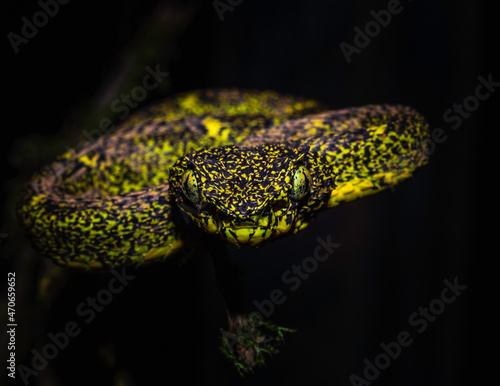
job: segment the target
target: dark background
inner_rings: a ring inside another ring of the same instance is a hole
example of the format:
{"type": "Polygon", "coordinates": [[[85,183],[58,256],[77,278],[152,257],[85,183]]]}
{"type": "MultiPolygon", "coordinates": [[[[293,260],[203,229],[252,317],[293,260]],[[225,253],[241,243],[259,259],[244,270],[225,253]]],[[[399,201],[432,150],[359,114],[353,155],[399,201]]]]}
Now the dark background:
{"type": "MultiPolygon", "coordinates": [[[[356,26],[362,29],[373,18],[369,12],[387,8],[386,1],[291,1],[273,2],[244,0],[220,20],[211,2],[106,1],[72,1],[60,10],[17,55],[4,38],[4,94],[1,148],[2,214],[0,232],[8,235],[0,246],[2,271],[17,272],[17,362],[30,366],[32,348],[43,346],[47,332],[61,332],[68,321],[78,321],[83,331],[29,384],[54,385],[134,385],[167,384],[351,385],[350,374],[363,375],[364,363],[381,353],[380,343],[393,341],[401,330],[411,332],[414,341],[373,381],[373,385],[453,385],[486,384],[486,380],[498,378],[498,293],[495,262],[497,258],[494,180],[496,174],[480,156],[492,151],[486,145],[498,140],[491,136],[497,114],[498,92],[493,93],[455,130],[442,118],[445,111],[474,93],[480,75],[500,82],[500,73],[491,60],[500,43],[486,2],[403,0],[404,9],[347,64],[339,46],[342,41],[353,44],[356,26]],[[50,312],[40,316],[38,281],[52,263],[39,257],[23,236],[13,215],[16,194],[32,173],[65,149],[83,139],[78,121],[96,125],[106,114],[85,121],[85,111],[93,110],[128,59],[123,55],[152,15],[160,10],[163,23],[176,25],[169,40],[159,35],[160,47],[140,38],[137,46],[155,49],[146,54],[171,75],[144,103],[182,91],[211,87],[234,87],[268,89],[315,98],[337,108],[374,103],[398,103],[413,106],[427,118],[432,128],[442,127],[448,138],[434,150],[429,164],[412,179],[390,191],[324,212],[305,231],[257,250],[230,250],[233,261],[244,265],[247,304],[268,299],[272,289],[283,289],[287,300],[276,308],[270,319],[298,331],[287,336],[285,349],[254,374],[242,380],[218,351],[219,327],[225,327],[225,314],[209,256],[199,256],[179,267],[173,262],[140,270],[129,286],[88,325],[74,312],[78,304],[107,286],[110,275],[65,274],[67,282],[53,297],[50,312]],[[328,238],[342,245],[294,292],[281,279],[283,273],[315,251],[317,237],[328,238]],[[444,279],[453,280],[469,287],[420,334],[409,323],[409,316],[441,295],[444,279]]],[[[35,2],[22,1],[7,6],[4,36],[10,31],[20,33],[22,16],[30,17],[40,8],[35,2]]],[[[7,349],[2,339],[2,360],[7,349]]]]}

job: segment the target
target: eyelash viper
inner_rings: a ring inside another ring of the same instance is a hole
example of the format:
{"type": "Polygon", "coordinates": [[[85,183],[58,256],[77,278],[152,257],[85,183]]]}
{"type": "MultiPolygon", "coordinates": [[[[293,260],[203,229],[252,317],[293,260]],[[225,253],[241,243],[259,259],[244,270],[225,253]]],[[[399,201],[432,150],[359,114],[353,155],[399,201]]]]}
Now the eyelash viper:
{"type": "Polygon", "coordinates": [[[186,218],[206,231],[239,246],[257,246],[276,238],[295,233],[307,226],[318,211],[382,191],[408,178],[429,160],[424,149],[429,134],[428,125],[420,114],[408,107],[389,105],[373,105],[329,111],[315,101],[266,91],[228,89],[196,91],[180,94],[135,113],[113,132],[85,145],[67,152],[34,176],[21,193],[18,204],[18,218],[36,247],[59,265],[90,271],[107,270],[126,265],[137,265],[160,261],[175,253],[190,248],[186,230],[186,218]]]}

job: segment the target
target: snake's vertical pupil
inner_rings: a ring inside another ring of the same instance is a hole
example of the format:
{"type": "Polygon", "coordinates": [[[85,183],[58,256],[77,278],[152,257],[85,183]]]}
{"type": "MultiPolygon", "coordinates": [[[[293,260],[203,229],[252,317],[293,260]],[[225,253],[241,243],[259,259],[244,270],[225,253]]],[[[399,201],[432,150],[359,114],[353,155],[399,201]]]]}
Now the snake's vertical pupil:
{"type": "Polygon", "coordinates": [[[198,203],[200,200],[200,196],[198,186],[198,182],[195,174],[193,170],[189,170],[184,173],[182,184],[182,189],[184,194],[188,199],[194,203],[198,203]]]}
{"type": "Polygon", "coordinates": [[[302,199],[309,193],[310,189],[310,176],[308,170],[303,166],[301,166],[295,171],[293,179],[292,196],[294,200],[298,201],[302,199]]]}

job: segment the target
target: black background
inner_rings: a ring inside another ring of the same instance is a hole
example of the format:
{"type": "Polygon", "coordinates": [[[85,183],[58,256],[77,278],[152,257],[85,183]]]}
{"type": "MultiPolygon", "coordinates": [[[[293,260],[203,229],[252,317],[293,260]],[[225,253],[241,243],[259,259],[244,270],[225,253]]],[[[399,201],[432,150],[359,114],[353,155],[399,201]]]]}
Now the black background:
{"type": "MultiPolygon", "coordinates": [[[[200,256],[179,267],[170,263],[139,270],[130,285],[88,325],[74,312],[78,304],[104,287],[111,276],[72,274],[43,328],[37,322],[36,285],[41,260],[23,237],[13,217],[13,202],[22,182],[52,156],[50,144],[75,145],[82,137],[68,134],[74,106],[94,97],[147,15],[158,6],[159,1],[71,1],[15,54],[6,37],[3,45],[5,59],[2,146],[2,220],[0,232],[8,235],[1,245],[1,270],[17,272],[19,328],[17,362],[29,365],[32,357],[30,350],[43,344],[47,331],[60,332],[68,321],[77,321],[83,330],[30,384],[46,385],[120,384],[131,385],[174,384],[351,385],[350,374],[363,375],[364,359],[372,360],[381,352],[380,343],[393,341],[401,330],[410,332],[414,340],[375,380],[372,385],[455,385],[484,384],[489,377],[497,378],[498,288],[494,276],[497,253],[495,231],[494,174],[480,156],[490,152],[485,143],[493,143],[498,92],[493,93],[455,129],[442,119],[444,112],[474,93],[480,75],[500,81],[498,67],[490,60],[499,46],[498,36],[488,15],[493,12],[485,2],[402,0],[403,10],[348,63],[338,45],[344,41],[352,45],[356,26],[362,29],[372,18],[369,11],[387,8],[387,1],[309,2],[291,1],[273,2],[244,0],[220,20],[211,1],[190,3],[192,12],[182,33],[172,42],[173,53],[163,68],[169,71],[168,87],[150,95],[146,102],[181,91],[211,87],[235,87],[267,89],[314,98],[338,108],[374,103],[398,103],[413,106],[427,118],[432,129],[441,127],[448,138],[436,147],[429,164],[409,181],[390,191],[324,212],[305,231],[257,250],[230,250],[233,259],[244,266],[247,302],[267,300],[272,289],[282,289],[287,299],[271,315],[273,322],[299,330],[288,336],[284,350],[251,376],[241,379],[217,350],[219,330],[226,322],[221,298],[216,288],[210,256],[200,256]],[[469,286],[422,334],[409,324],[409,316],[440,296],[445,278],[469,286]],[[281,279],[283,273],[314,252],[319,237],[342,244],[295,292],[281,279]]],[[[40,8],[34,1],[8,5],[4,36],[10,31],[20,33],[22,15],[29,17],[40,8]]]]}

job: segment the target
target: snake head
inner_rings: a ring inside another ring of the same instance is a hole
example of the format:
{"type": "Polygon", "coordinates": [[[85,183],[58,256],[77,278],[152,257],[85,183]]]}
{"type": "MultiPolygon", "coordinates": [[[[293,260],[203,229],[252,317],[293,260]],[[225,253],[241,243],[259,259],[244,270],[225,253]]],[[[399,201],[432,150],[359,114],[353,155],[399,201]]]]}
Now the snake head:
{"type": "Polygon", "coordinates": [[[179,159],[170,170],[169,184],[178,207],[201,228],[238,246],[250,245],[255,246],[289,233],[294,233],[306,226],[315,211],[325,205],[329,194],[334,188],[334,178],[333,167],[319,155],[310,153],[308,149],[278,144],[270,144],[249,148],[242,148],[235,146],[225,146],[192,152],[179,159]]]}

